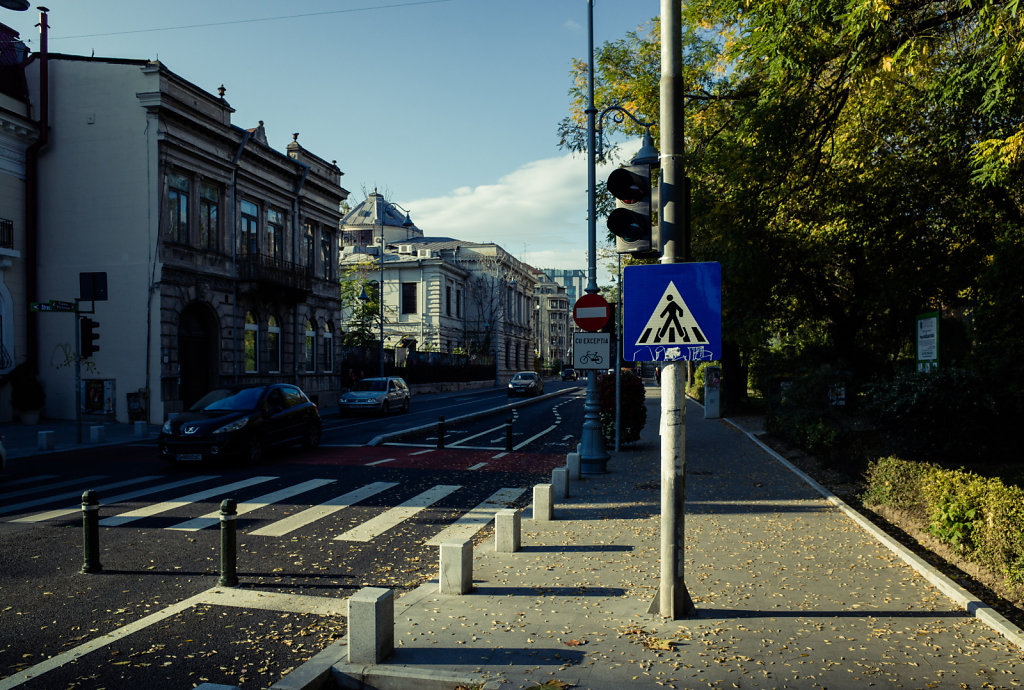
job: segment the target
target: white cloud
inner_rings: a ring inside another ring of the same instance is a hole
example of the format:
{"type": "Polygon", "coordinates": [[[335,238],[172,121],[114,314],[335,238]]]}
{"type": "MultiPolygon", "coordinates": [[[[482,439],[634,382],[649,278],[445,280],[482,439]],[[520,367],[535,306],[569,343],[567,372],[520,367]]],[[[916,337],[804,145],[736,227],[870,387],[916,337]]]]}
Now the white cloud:
{"type": "MultiPolygon", "coordinates": [[[[587,165],[585,155],[567,155],[529,162],[491,184],[457,188],[446,196],[402,201],[402,206],[409,209],[413,220],[426,236],[445,236],[463,240],[496,243],[512,254],[536,267],[586,269],[588,238],[587,211],[587,165]]],[[[598,166],[597,183],[601,184],[612,166],[598,166]]],[[[599,243],[605,235],[603,220],[598,218],[597,234],[599,243]]]]}

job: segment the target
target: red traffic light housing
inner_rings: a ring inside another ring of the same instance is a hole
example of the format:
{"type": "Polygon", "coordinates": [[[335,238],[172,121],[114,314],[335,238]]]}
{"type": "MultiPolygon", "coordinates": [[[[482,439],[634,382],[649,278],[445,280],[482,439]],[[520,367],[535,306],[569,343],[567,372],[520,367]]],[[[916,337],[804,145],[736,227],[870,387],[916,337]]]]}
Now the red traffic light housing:
{"type": "Polygon", "coordinates": [[[100,350],[97,342],[101,336],[98,331],[99,323],[87,317],[80,317],[80,356],[87,359],[100,350]]]}
{"type": "Polygon", "coordinates": [[[652,171],[649,164],[635,164],[616,169],[609,174],[606,184],[609,192],[616,200],[616,208],[608,215],[607,226],[616,237],[616,251],[620,254],[643,255],[657,254],[660,250],[659,234],[652,222],[652,171]]]}

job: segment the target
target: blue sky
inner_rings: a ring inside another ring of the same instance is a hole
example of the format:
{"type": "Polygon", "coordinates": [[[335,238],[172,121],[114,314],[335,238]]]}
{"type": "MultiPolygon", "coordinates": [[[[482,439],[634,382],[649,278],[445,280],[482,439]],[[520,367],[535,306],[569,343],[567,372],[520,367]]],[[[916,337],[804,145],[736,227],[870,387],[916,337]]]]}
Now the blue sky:
{"type": "MultiPolygon", "coordinates": [[[[586,159],[560,151],[555,126],[567,114],[570,59],[587,55],[587,0],[292,0],[178,0],[160,3],[142,0],[48,0],[51,52],[126,58],[158,58],[171,70],[212,93],[224,83],[236,126],[249,128],[263,119],[271,146],[283,151],[295,131],[302,145],[327,160],[337,160],[353,205],[376,187],[407,209],[426,234],[497,243],[536,267],[586,268],[586,159]]],[[[595,44],[616,39],[659,14],[659,0],[594,0],[595,44]]],[[[23,13],[0,9],[0,20],[17,30],[33,50],[38,49],[38,11],[35,7],[23,13]]]]}

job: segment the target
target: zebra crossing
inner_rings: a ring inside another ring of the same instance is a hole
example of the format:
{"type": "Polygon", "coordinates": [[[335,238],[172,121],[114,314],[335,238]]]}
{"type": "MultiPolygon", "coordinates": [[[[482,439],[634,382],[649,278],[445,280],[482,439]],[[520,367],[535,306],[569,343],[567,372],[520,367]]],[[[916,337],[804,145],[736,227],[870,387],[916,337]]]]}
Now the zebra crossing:
{"type": "MultiPolygon", "coordinates": [[[[337,478],[317,478],[291,482],[279,476],[261,475],[231,479],[213,474],[178,478],[150,475],[108,482],[105,475],[93,475],[57,482],[47,481],[53,478],[40,476],[34,486],[31,478],[21,481],[17,490],[0,494],[0,517],[1,522],[35,524],[72,519],[81,512],[81,491],[67,491],[72,486],[93,489],[99,495],[102,527],[120,527],[162,515],[171,523],[158,528],[174,532],[197,532],[219,525],[220,510],[208,511],[209,501],[230,497],[237,501],[237,516],[251,516],[241,532],[255,537],[280,538],[317,523],[325,523],[329,518],[373,499],[374,513],[355,526],[345,521],[346,529],[331,537],[336,541],[369,543],[415,517],[421,512],[444,502],[444,509],[474,504],[479,489],[453,484],[438,484],[425,489],[419,484],[414,495],[399,481],[372,481],[339,493],[337,478]],[[307,508],[287,514],[301,498],[309,499],[307,508]],[[123,505],[150,496],[155,501],[139,507],[123,505]],[[178,521],[182,514],[193,510],[202,514],[178,521]],[[106,496],[103,492],[128,487],[132,490],[106,496]],[[80,502],[69,505],[74,498],[80,502]]],[[[514,505],[527,491],[527,487],[501,487],[475,506],[458,508],[463,512],[453,523],[440,525],[440,531],[425,543],[432,546],[452,539],[467,540],[485,527],[500,509],[514,505]]]]}

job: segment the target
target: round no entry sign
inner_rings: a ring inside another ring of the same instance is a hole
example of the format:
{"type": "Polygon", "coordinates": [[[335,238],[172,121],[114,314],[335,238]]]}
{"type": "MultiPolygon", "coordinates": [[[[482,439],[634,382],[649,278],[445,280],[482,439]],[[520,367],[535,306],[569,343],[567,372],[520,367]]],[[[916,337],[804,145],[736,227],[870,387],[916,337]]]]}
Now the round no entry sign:
{"type": "Polygon", "coordinates": [[[609,321],[611,312],[609,303],[603,297],[596,293],[587,293],[577,300],[573,309],[573,318],[576,325],[584,331],[593,332],[600,331],[609,321]]]}

